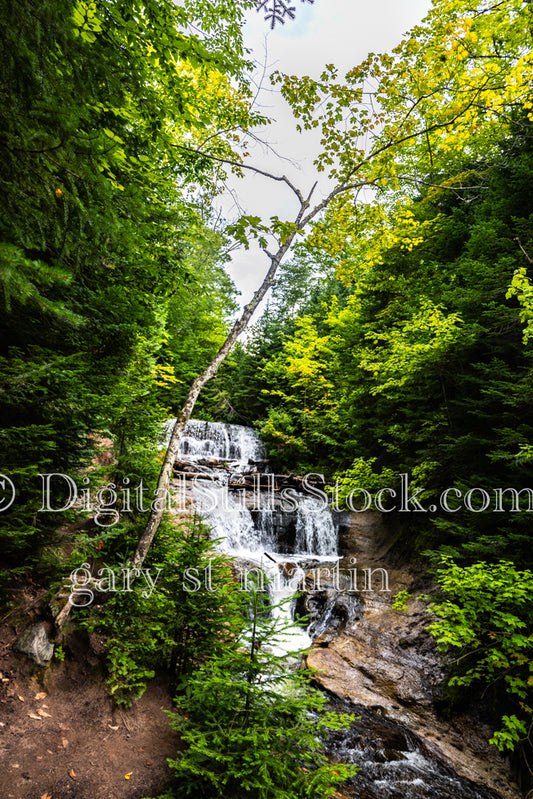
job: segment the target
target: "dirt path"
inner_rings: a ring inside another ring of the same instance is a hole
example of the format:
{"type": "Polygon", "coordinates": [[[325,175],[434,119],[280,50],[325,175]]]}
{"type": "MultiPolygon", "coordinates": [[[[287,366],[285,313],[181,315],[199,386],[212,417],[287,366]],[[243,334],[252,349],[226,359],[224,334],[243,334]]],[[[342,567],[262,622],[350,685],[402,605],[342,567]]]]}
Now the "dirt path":
{"type": "Polygon", "coordinates": [[[170,772],[165,758],[175,756],[178,747],[177,736],[171,729],[164,711],[171,708],[169,692],[165,685],[152,683],[142,698],[129,711],[113,708],[107,696],[100,669],[73,660],[55,664],[45,671],[33,666],[22,656],[16,656],[10,649],[13,630],[4,627],[0,663],[0,799],[138,799],[157,796],[168,784],[170,772]]]}

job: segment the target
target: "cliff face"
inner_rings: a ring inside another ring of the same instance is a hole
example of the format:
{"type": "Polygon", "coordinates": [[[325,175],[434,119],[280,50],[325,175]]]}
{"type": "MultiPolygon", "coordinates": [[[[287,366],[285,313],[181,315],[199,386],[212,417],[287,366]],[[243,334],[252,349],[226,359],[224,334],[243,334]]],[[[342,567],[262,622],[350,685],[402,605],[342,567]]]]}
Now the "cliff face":
{"type": "MultiPolygon", "coordinates": [[[[340,546],[345,556],[340,566],[354,569],[354,557],[360,567],[387,569],[391,593],[382,592],[379,579],[376,591],[361,591],[358,618],[349,621],[339,635],[331,629],[317,639],[307,659],[308,665],[317,670],[316,682],[336,698],[364,709],[402,731],[408,744],[389,753],[393,759],[409,751],[431,756],[450,775],[466,781],[459,795],[466,797],[472,788],[472,796],[494,796],[515,799],[521,795],[512,775],[509,764],[488,741],[491,732],[482,708],[472,707],[445,720],[438,711],[445,675],[442,660],[426,628],[430,620],[424,605],[416,596],[417,573],[412,566],[402,566],[395,555],[393,542],[378,513],[359,514],[352,523],[345,526],[340,546]],[[400,590],[410,588],[414,595],[403,611],[393,609],[391,597],[400,590]]],[[[417,795],[443,797],[448,795],[442,788],[434,793],[408,793],[409,797],[417,795]]],[[[381,759],[388,757],[384,743],[381,759]]],[[[358,748],[365,749],[361,740],[358,748]]]]}

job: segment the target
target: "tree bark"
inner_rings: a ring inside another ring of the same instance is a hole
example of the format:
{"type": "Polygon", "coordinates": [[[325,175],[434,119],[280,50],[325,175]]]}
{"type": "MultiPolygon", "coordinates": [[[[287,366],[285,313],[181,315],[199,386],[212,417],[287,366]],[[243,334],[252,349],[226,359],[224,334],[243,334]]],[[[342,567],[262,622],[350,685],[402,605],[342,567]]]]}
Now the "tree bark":
{"type": "Polygon", "coordinates": [[[268,254],[271,265],[261,285],[248,305],[246,305],[240,318],[233,326],[223,344],[210,364],[193,382],[186,400],[174,425],[159,476],[155,496],[159,499],[153,505],[146,527],[140,537],[132,562],[133,568],[141,568],[163,516],[165,504],[164,499],[169,488],[173,468],[186,425],[190,418],[200,392],[207,382],[214,377],[240,335],[246,329],[254,312],[272,285],[281,260],[289,249],[295,237],[305,211],[309,205],[310,194],[306,201],[301,201],[301,207],[295,222],[295,228],[290,233],[274,255],[268,254]]]}
{"type": "MultiPolygon", "coordinates": [[[[131,563],[134,568],[141,568],[162,519],[165,506],[165,498],[169,488],[173,468],[186,425],[190,418],[200,392],[207,382],[214,377],[240,335],[246,329],[253,314],[273,283],[280,263],[292,244],[296,235],[330,203],[333,198],[346,191],[372,184],[365,180],[355,183],[344,182],[331,191],[329,195],[309,210],[311,198],[316,187],[316,182],[305,199],[301,193],[286,177],[273,179],[285,181],[297,197],[300,206],[294,222],[294,226],[280,244],[275,254],[265,251],[270,260],[270,267],[261,285],[257,290],[249,304],[245,306],[241,316],[232,327],[225,341],[210,364],[193,382],[186,400],[174,425],[160,473],[155,493],[156,500],[152,505],[152,509],[146,526],[140,538],[131,563]]],[[[262,174],[273,177],[258,170],[262,174]]]]}

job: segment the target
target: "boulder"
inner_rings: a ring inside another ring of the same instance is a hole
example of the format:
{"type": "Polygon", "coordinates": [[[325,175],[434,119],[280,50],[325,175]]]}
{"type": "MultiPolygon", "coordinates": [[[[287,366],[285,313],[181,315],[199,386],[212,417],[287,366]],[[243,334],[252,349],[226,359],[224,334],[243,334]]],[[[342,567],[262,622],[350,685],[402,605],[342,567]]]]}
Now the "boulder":
{"type": "Polygon", "coordinates": [[[49,637],[49,626],[44,622],[35,622],[25,629],[15,642],[13,646],[14,650],[25,654],[40,666],[47,666],[53,656],[54,646],[49,637]]]}

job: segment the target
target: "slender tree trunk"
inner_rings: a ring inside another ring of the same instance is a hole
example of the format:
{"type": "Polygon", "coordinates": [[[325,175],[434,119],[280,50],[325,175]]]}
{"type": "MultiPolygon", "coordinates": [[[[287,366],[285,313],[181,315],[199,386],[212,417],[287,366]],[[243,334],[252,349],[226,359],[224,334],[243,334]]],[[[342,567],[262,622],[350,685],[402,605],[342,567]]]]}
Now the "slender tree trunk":
{"type": "MultiPolygon", "coordinates": [[[[225,341],[208,367],[192,383],[189,393],[173,428],[158,480],[154,503],[146,526],[140,538],[131,563],[134,568],[140,568],[145,559],[164,513],[165,501],[171,480],[173,468],[186,425],[190,418],[199,394],[208,381],[214,377],[240,335],[246,329],[253,314],[273,283],[281,261],[291,246],[296,234],[300,231],[328,205],[334,197],[346,191],[368,185],[366,180],[356,183],[344,182],[331,191],[329,195],[308,211],[316,183],[305,199],[301,193],[286,177],[273,179],[285,181],[297,197],[300,205],[293,227],[283,240],[275,254],[270,254],[265,248],[265,252],[270,260],[270,267],[263,281],[250,302],[244,309],[240,319],[234,324],[225,341]]],[[[253,170],[269,177],[274,177],[260,170],[253,170]]]]}
{"type": "Polygon", "coordinates": [[[249,304],[245,307],[239,320],[235,323],[222,346],[210,364],[193,382],[186,400],[174,425],[159,476],[155,495],[157,499],[154,503],[146,526],[139,540],[132,562],[134,568],[141,567],[159,526],[164,511],[166,494],[169,487],[175,460],[186,425],[190,418],[199,394],[208,381],[215,376],[220,366],[228,355],[240,334],[245,330],[254,312],[272,285],[281,260],[291,245],[304,212],[308,205],[308,201],[302,202],[300,212],[297,217],[295,230],[291,232],[274,255],[269,255],[271,265],[260,287],[255,293],[249,304]]]}

